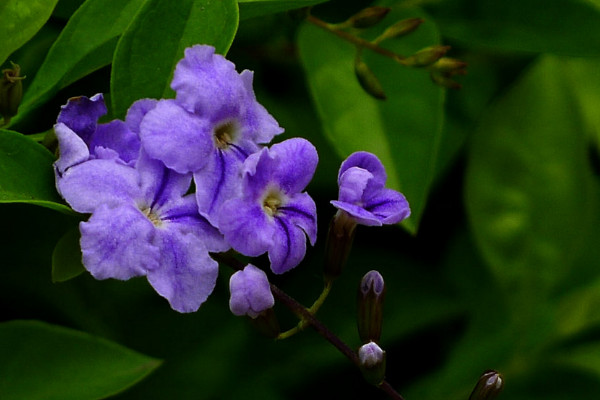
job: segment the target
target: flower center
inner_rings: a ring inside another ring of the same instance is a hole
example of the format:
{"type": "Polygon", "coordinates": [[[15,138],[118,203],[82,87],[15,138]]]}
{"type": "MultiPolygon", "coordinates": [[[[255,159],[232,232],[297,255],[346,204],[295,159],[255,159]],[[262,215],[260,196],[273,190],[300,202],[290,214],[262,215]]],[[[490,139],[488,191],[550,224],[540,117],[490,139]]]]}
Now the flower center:
{"type": "Polygon", "coordinates": [[[237,130],[234,121],[228,121],[217,126],[214,132],[215,143],[218,149],[226,149],[232,142],[235,136],[236,130],[237,130]]]}
{"type": "Polygon", "coordinates": [[[282,203],[281,195],[274,191],[270,191],[265,197],[263,201],[263,208],[266,213],[271,217],[277,214],[277,210],[282,203]]]}
{"type": "Polygon", "coordinates": [[[147,207],[140,210],[156,227],[158,227],[162,226],[162,221],[158,215],[157,215],[151,208],[147,207]]]}

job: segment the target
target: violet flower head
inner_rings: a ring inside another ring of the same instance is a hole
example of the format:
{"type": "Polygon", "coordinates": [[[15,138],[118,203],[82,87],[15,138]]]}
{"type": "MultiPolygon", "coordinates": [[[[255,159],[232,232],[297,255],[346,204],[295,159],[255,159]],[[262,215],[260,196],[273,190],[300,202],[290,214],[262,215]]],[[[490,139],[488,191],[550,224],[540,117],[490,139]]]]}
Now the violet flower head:
{"type": "Polygon", "coordinates": [[[231,276],[229,285],[231,294],[229,306],[233,314],[238,316],[247,315],[255,319],[262,312],[273,307],[274,303],[274,298],[270,288],[269,282],[265,272],[249,263],[244,269],[236,272],[231,276]]]}
{"type": "Polygon", "coordinates": [[[350,215],[358,224],[370,226],[380,226],[384,224],[396,224],[411,215],[409,205],[404,195],[394,190],[385,188],[387,177],[384,166],[376,156],[367,152],[354,152],[342,164],[338,176],[339,193],[338,200],[330,201],[334,206],[350,215]]]}
{"type": "Polygon", "coordinates": [[[303,191],[313,177],[319,157],[314,146],[304,139],[296,138],[287,140],[249,156],[243,164],[241,195],[225,202],[220,212],[219,227],[228,243],[236,250],[245,255],[253,257],[268,252],[272,271],[279,275],[298,265],[304,257],[306,250],[306,235],[313,246],[315,242],[317,229],[316,218],[316,205],[310,196],[303,191]]]}
{"type": "Polygon", "coordinates": [[[185,50],[185,56],[177,65],[171,86],[176,92],[175,100],[160,100],[156,106],[145,115],[140,126],[140,134],[143,145],[151,157],[162,161],[170,168],[180,173],[193,172],[197,188],[196,196],[200,212],[214,225],[218,222],[217,216],[220,205],[235,194],[239,185],[239,172],[241,165],[246,158],[283,131],[276,121],[256,99],[252,88],[253,72],[246,70],[240,74],[235,69],[235,65],[216,53],[212,46],[197,45],[185,50]]]}
{"type": "MultiPolygon", "coordinates": [[[[191,183],[191,174],[180,174],[168,169],[159,161],[151,159],[142,149],[135,165],[129,165],[116,158],[97,158],[81,162],[66,169],[57,183],[58,191],[75,211],[82,213],[91,213],[89,220],[80,224],[83,265],[97,279],[115,278],[125,280],[135,276],[145,276],[157,292],[168,300],[172,308],[180,312],[194,312],[213,290],[217,278],[218,264],[209,256],[208,251],[222,251],[228,248],[219,232],[199,215],[193,194],[186,195],[191,183]]],[[[62,155],[56,163],[56,169],[61,164],[62,155]]]]}

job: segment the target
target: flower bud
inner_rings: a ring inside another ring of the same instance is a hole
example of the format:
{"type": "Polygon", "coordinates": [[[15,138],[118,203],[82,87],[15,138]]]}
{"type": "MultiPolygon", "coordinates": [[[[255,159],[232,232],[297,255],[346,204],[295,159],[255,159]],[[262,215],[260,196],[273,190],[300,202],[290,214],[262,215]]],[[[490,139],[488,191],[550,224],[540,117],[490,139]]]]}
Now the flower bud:
{"type": "Polygon", "coordinates": [[[469,400],[492,400],[496,398],[502,390],[504,386],[504,381],[502,376],[497,372],[493,370],[488,370],[481,375],[474,389],[469,398],[469,400]]]}
{"type": "Polygon", "coordinates": [[[385,378],[386,358],[386,353],[374,342],[370,342],[360,347],[358,351],[359,367],[365,379],[370,383],[377,386],[381,384],[385,378]]]}
{"type": "Polygon", "coordinates": [[[357,56],[355,60],[354,69],[355,67],[355,73],[361,87],[370,95],[377,99],[384,100],[386,99],[386,96],[381,85],[379,81],[372,71],[367,65],[361,58],[357,56]]]}
{"type": "Polygon", "coordinates": [[[236,272],[230,277],[230,308],[233,314],[238,316],[247,315],[253,318],[257,318],[260,314],[274,305],[274,298],[271,291],[269,282],[265,272],[249,263],[244,269],[236,272]]]}
{"type": "Polygon", "coordinates": [[[442,46],[436,45],[420,50],[416,53],[406,59],[406,65],[416,67],[423,67],[428,66],[434,63],[444,56],[449,50],[451,46],[442,46]]]}
{"type": "Polygon", "coordinates": [[[383,278],[379,272],[373,270],[365,274],[360,284],[358,294],[358,315],[357,322],[360,339],[364,343],[371,341],[379,341],[382,329],[383,302],[385,293],[385,287],[383,278]]]}
{"type": "Polygon", "coordinates": [[[343,269],[347,261],[352,245],[355,234],[356,221],[344,211],[339,210],[330,222],[326,246],[324,274],[326,282],[331,282],[335,279],[340,276],[343,269]]]}
{"type": "Polygon", "coordinates": [[[23,96],[22,85],[22,81],[25,77],[20,77],[20,67],[16,64],[12,63],[12,69],[6,69],[2,70],[3,77],[0,82],[0,114],[4,119],[4,125],[7,125],[12,117],[16,115],[23,96]]]}
{"type": "Polygon", "coordinates": [[[379,43],[384,40],[395,38],[399,38],[403,36],[407,35],[417,29],[424,21],[424,19],[418,18],[409,18],[397,22],[386,29],[381,35],[376,38],[374,42],[378,44],[379,43]]]}
{"type": "Polygon", "coordinates": [[[345,25],[348,25],[352,27],[361,29],[365,28],[369,28],[379,23],[391,10],[391,8],[378,6],[374,6],[363,9],[349,19],[345,25]]]}

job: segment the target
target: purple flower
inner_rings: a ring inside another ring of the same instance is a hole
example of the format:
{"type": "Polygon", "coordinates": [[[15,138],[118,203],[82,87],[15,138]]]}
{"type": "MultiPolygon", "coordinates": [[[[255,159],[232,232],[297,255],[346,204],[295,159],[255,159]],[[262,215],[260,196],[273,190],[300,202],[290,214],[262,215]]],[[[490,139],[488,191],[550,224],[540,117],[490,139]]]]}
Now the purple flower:
{"type": "Polygon", "coordinates": [[[395,224],[410,216],[410,209],[407,201],[402,194],[394,190],[385,188],[385,183],[387,178],[384,166],[376,156],[367,152],[356,152],[349,156],[342,164],[338,175],[339,195],[337,201],[330,201],[334,206],[350,215],[357,223],[369,226],[380,226],[384,224],[395,224]]]}
{"type": "Polygon", "coordinates": [[[102,94],[98,94],[90,98],[83,96],[69,99],[67,105],[63,106],[55,126],[55,131],[60,147],[60,158],[55,164],[55,172],[58,179],[70,167],[91,159],[115,159],[127,164],[134,163],[138,158],[140,147],[140,140],[137,134],[131,130],[126,122],[115,120],[105,124],[97,124],[98,119],[107,113],[102,94]]]}
{"type": "Polygon", "coordinates": [[[243,270],[235,272],[231,277],[229,282],[231,296],[230,299],[230,308],[233,314],[238,316],[245,315],[255,318],[262,312],[274,306],[274,298],[271,291],[269,282],[265,272],[249,263],[243,270]]]}
{"type": "Polygon", "coordinates": [[[191,183],[191,174],[180,174],[168,169],[159,161],[151,159],[141,150],[139,158],[134,165],[128,165],[116,159],[91,159],[72,166],[64,171],[57,184],[60,193],[75,211],[92,214],[88,221],[80,224],[83,265],[97,279],[115,278],[125,280],[135,276],[145,276],[157,292],[168,300],[172,308],[181,312],[194,312],[213,290],[217,278],[218,264],[209,257],[208,251],[223,251],[228,247],[218,231],[199,215],[193,194],[186,195],[191,183]]]}
{"type": "Polygon", "coordinates": [[[241,193],[239,197],[231,199],[224,203],[220,213],[219,227],[225,238],[234,249],[245,255],[253,257],[268,252],[272,271],[278,274],[285,272],[299,264],[306,253],[306,235],[313,246],[316,239],[316,206],[309,194],[302,192],[313,177],[319,157],[314,146],[304,139],[297,138],[287,140],[249,156],[243,164],[241,193]]]}
{"type": "Polygon", "coordinates": [[[253,73],[246,70],[238,74],[233,63],[216,54],[212,46],[198,45],[185,50],[185,57],[177,65],[171,86],[176,92],[176,100],[160,100],[157,105],[145,115],[140,126],[140,134],[143,145],[151,157],[162,161],[170,168],[180,173],[193,172],[196,185],[196,196],[200,212],[214,225],[217,221],[218,210],[223,201],[235,195],[239,186],[239,171],[242,163],[249,155],[259,150],[261,145],[270,142],[274,136],[283,132],[276,121],[256,100],[252,87],[253,73]]]}

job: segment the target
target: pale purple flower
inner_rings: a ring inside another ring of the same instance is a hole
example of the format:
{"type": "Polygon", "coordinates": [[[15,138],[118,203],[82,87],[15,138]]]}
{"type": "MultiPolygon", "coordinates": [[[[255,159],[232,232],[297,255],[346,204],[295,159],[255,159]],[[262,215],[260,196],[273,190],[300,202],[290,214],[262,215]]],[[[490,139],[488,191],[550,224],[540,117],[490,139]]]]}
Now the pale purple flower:
{"type": "Polygon", "coordinates": [[[337,208],[347,213],[359,224],[371,226],[380,226],[384,224],[396,224],[411,215],[409,205],[404,195],[394,190],[385,188],[387,177],[384,166],[376,156],[367,152],[356,152],[349,156],[342,164],[338,175],[339,195],[337,200],[330,202],[337,208]]]}
{"type": "Polygon", "coordinates": [[[257,151],[283,130],[269,113],[256,100],[252,86],[253,72],[246,70],[239,74],[235,69],[235,65],[216,53],[213,47],[199,44],[185,50],[185,56],[177,65],[171,86],[176,92],[175,100],[161,100],[144,117],[140,126],[140,134],[143,145],[150,156],[163,162],[170,168],[180,173],[193,172],[196,185],[196,196],[199,210],[213,224],[217,223],[219,209],[223,201],[235,195],[239,186],[241,164],[251,154],[257,151]]]}
{"type": "Polygon", "coordinates": [[[191,174],[179,174],[167,168],[159,161],[151,159],[141,149],[139,158],[134,165],[128,165],[117,159],[90,159],[67,168],[57,182],[59,192],[76,212],[92,214],[88,221],[80,224],[83,265],[97,279],[115,278],[125,280],[135,276],[145,276],[157,292],[168,300],[172,308],[180,312],[194,312],[213,290],[217,278],[218,264],[209,256],[208,251],[225,251],[228,247],[219,232],[199,215],[193,194],[186,195],[191,183],[191,174]]]}
{"type": "Polygon", "coordinates": [[[240,253],[253,257],[268,252],[272,271],[280,274],[298,265],[304,257],[306,250],[306,235],[313,246],[316,239],[316,206],[311,197],[303,191],[312,178],[318,162],[318,156],[315,147],[304,139],[294,138],[274,145],[248,157],[243,165],[241,195],[225,202],[220,213],[219,227],[229,244],[240,253]]]}
{"type": "Polygon", "coordinates": [[[249,263],[244,269],[236,272],[231,276],[229,285],[231,295],[229,305],[233,314],[238,316],[245,315],[255,318],[262,312],[273,307],[274,303],[274,298],[270,288],[269,282],[265,272],[249,263]]]}

